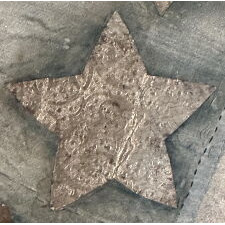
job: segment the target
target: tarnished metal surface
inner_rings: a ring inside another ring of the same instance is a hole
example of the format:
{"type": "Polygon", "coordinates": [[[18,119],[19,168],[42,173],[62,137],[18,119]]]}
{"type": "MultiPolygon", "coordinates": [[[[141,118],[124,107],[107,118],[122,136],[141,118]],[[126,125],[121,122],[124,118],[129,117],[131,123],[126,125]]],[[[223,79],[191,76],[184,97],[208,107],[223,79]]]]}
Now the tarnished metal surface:
{"type": "Polygon", "coordinates": [[[0,204],[0,223],[9,223],[13,222],[11,218],[11,216],[10,211],[8,207],[2,204],[0,204]]]}
{"type": "Polygon", "coordinates": [[[156,7],[158,11],[161,16],[164,15],[165,11],[169,8],[172,3],[172,1],[156,1],[154,2],[156,7]]]}
{"type": "Polygon", "coordinates": [[[9,85],[9,89],[14,93],[19,101],[34,114],[38,121],[45,125],[52,131],[58,134],[60,142],[54,170],[54,181],[52,187],[52,203],[55,208],[60,208],[87,193],[111,179],[115,179],[133,191],[153,200],[170,205],[176,206],[176,199],[171,168],[164,141],[166,137],[179,127],[206,99],[213,90],[209,86],[147,75],[146,70],[127,28],[117,13],[114,13],[103,32],[86,66],[82,75],[53,79],[43,79],[18,83],[9,85]]]}

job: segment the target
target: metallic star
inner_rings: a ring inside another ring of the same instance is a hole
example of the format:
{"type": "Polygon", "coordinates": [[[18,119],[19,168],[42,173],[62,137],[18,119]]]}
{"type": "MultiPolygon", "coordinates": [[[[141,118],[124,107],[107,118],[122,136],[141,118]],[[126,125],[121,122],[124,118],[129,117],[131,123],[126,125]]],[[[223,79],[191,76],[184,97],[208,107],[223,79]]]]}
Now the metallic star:
{"type": "Polygon", "coordinates": [[[12,223],[13,221],[11,219],[11,215],[8,207],[3,204],[0,204],[0,223],[12,223]]]}
{"type": "Polygon", "coordinates": [[[171,168],[164,141],[168,135],[174,132],[208,97],[214,89],[206,85],[187,82],[154,76],[147,75],[146,69],[142,61],[126,26],[122,21],[118,13],[114,13],[101,35],[100,39],[87,63],[82,75],[52,79],[48,78],[31,81],[27,81],[9,85],[9,89],[13,92],[24,107],[31,111],[38,120],[59,136],[59,143],[54,172],[52,190],[52,203],[55,208],[60,208],[86,194],[111,179],[117,180],[136,193],[153,200],[170,205],[176,206],[176,197],[171,168]]]}
{"type": "Polygon", "coordinates": [[[159,16],[163,16],[164,15],[166,11],[170,6],[173,2],[171,1],[154,1],[154,3],[157,9],[159,14],[161,15],[159,16]]]}

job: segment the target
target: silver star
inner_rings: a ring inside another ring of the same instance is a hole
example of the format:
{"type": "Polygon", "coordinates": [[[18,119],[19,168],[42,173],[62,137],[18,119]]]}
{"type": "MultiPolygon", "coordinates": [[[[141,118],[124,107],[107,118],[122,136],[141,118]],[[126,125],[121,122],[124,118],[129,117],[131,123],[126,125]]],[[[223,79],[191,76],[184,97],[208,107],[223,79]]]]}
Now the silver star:
{"type": "Polygon", "coordinates": [[[162,16],[164,15],[166,11],[170,6],[173,2],[171,1],[154,1],[154,3],[158,11],[158,13],[162,16]]]}
{"type": "Polygon", "coordinates": [[[164,141],[167,136],[172,133],[207,99],[214,89],[206,85],[187,82],[148,75],[128,30],[118,14],[114,13],[103,32],[84,70],[82,75],[53,79],[49,78],[12,84],[8,86],[23,105],[33,113],[37,120],[44,124],[52,131],[57,133],[60,141],[54,171],[54,182],[52,186],[52,203],[55,208],[60,208],[86,194],[111,179],[115,179],[133,191],[147,198],[167,204],[176,206],[176,197],[171,168],[164,141]]]}

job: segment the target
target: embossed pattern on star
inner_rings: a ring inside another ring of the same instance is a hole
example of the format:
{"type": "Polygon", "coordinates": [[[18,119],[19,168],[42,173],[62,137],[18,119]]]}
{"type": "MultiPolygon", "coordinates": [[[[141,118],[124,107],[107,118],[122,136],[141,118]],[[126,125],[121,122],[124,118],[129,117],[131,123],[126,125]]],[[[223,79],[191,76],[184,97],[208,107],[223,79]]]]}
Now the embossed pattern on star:
{"type": "Polygon", "coordinates": [[[173,132],[207,99],[214,89],[206,85],[187,82],[148,75],[146,70],[127,28],[118,14],[114,13],[103,32],[86,65],[81,75],[59,78],[48,78],[11,84],[9,88],[24,107],[31,111],[38,120],[59,136],[59,144],[53,176],[52,195],[52,203],[54,208],[61,208],[65,205],[70,203],[111,179],[115,179],[133,191],[147,198],[169,205],[176,206],[176,196],[170,162],[166,149],[165,142],[166,137],[173,132]]]}

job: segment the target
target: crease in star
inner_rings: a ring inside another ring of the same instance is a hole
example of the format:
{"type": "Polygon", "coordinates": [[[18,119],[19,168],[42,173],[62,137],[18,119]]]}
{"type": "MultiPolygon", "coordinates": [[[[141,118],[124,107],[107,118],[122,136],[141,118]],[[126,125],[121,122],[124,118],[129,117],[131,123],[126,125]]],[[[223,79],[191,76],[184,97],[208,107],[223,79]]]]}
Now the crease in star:
{"type": "Polygon", "coordinates": [[[135,192],[147,198],[169,205],[176,206],[176,195],[171,167],[164,140],[167,136],[175,131],[209,96],[215,90],[210,86],[148,75],[144,65],[126,26],[120,17],[118,13],[114,13],[102,33],[81,75],[59,78],[48,78],[11,84],[8,86],[25,108],[29,109],[40,122],[59,135],[59,144],[54,167],[51,196],[53,207],[58,209],[76,200],[112,179],[116,180],[135,192]]]}

